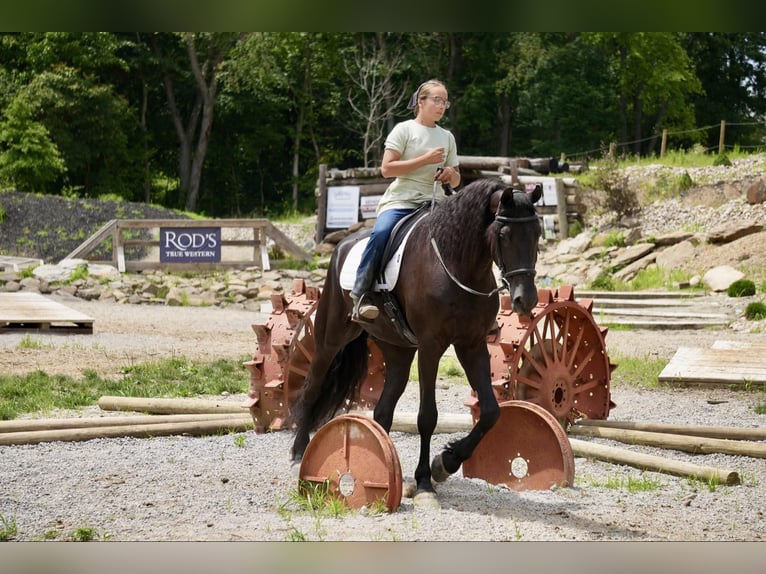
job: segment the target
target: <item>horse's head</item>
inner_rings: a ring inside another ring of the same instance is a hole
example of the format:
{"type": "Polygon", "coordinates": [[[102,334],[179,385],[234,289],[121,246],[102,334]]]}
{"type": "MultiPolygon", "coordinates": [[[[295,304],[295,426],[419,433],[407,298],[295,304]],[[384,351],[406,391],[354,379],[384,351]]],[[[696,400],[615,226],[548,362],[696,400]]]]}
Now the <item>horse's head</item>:
{"type": "Polygon", "coordinates": [[[542,231],[539,219],[534,205],[542,196],[542,186],[537,184],[534,190],[529,192],[507,188],[497,192],[493,198],[493,208],[495,213],[495,221],[492,227],[495,236],[494,259],[501,272],[502,278],[509,290],[513,310],[520,315],[528,316],[537,303],[537,289],[534,281],[539,241],[542,231]],[[498,206],[494,207],[495,200],[498,206]]]}

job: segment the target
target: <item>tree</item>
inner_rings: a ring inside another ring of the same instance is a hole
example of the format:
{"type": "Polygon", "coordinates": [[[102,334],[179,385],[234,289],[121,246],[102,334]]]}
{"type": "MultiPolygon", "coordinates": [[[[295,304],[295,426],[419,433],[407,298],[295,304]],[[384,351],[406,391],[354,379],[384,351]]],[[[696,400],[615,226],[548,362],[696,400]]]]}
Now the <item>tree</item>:
{"type": "Polygon", "coordinates": [[[162,76],[169,108],[178,141],[178,172],[181,191],[185,198],[185,210],[195,211],[199,195],[203,167],[211,136],[218,86],[218,74],[221,64],[235,46],[245,38],[246,34],[214,33],[193,33],[173,34],[161,39],[158,32],[151,37],[153,51],[162,69],[162,76]],[[186,56],[188,68],[181,69],[181,57],[178,53],[181,44],[186,56]],[[194,94],[193,98],[180,98],[176,90],[188,90],[194,94]]]}
{"type": "Polygon", "coordinates": [[[615,70],[619,96],[619,108],[621,117],[620,136],[621,141],[632,146],[632,151],[637,154],[650,152],[656,144],[661,127],[671,127],[675,129],[689,129],[694,127],[694,112],[690,97],[701,92],[701,86],[688,56],[680,43],[680,37],[677,33],[655,32],[622,33],[585,33],[584,37],[604,49],[610,56],[615,70]],[[651,137],[644,137],[648,131],[651,137]]]}
{"type": "Polygon", "coordinates": [[[395,89],[392,80],[403,59],[400,53],[389,49],[382,33],[376,33],[374,39],[360,33],[357,45],[349,49],[349,56],[344,59],[344,69],[350,82],[347,94],[347,101],[351,110],[351,120],[346,123],[352,131],[360,135],[362,139],[363,167],[369,167],[372,161],[379,163],[382,158],[382,143],[386,135],[386,120],[391,117],[407,97],[406,88],[395,89]]]}
{"type": "Polygon", "coordinates": [[[13,101],[6,111],[6,120],[0,124],[0,181],[9,182],[17,191],[44,192],[50,184],[66,171],[66,166],[57,147],[51,140],[47,128],[41,123],[33,120],[31,107],[24,99],[20,98],[13,101]]]}

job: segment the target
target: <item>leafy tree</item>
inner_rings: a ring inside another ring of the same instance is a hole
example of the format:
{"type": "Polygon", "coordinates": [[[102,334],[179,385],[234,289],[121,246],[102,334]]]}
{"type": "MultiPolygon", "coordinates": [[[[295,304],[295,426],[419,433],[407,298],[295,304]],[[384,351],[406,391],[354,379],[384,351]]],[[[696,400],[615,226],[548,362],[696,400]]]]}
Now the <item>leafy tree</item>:
{"type": "Polygon", "coordinates": [[[32,119],[32,111],[26,100],[16,98],[6,110],[6,120],[0,124],[0,180],[19,191],[42,192],[67,169],[56,145],[51,140],[48,130],[43,124],[32,119]]]}
{"type": "Polygon", "coordinates": [[[181,191],[185,196],[185,209],[193,212],[196,208],[200,190],[200,185],[205,158],[210,141],[218,88],[219,68],[232,49],[244,38],[247,34],[217,33],[199,33],[165,34],[156,33],[151,36],[152,49],[161,67],[168,107],[178,141],[178,172],[181,191]]]}

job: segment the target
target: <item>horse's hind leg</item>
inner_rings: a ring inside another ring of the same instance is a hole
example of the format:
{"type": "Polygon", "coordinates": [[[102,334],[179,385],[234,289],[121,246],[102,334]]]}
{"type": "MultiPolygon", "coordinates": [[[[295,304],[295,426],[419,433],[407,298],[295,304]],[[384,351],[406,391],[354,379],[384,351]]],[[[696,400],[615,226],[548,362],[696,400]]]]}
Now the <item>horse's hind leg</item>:
{"type": "Polygon", "coordinates": [[[434,458],[431,469],[435,481],[439,482],[444,480],[459,469],[462,463],[470,457],[481,439],[492,427],[496,422],[500,414],[499,406],[491,385],[490,362],[486,343],[482,342],[479,346],[455,346],[457,356],[466,373],[470,385],[476,392],[480,408],[480,416],[473,428],[466,436],[448,445],[441,454],[434,458]]]}

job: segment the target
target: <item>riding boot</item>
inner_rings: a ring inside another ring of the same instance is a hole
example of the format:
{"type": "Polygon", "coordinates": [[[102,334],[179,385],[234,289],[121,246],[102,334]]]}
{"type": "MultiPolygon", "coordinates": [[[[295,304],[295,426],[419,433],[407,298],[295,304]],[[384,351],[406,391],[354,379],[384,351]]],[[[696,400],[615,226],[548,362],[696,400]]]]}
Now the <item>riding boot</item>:
{"type": "Polygon", "coordinates": [[[379,311],[378,307],[370,303],[365,303],[364,300],[367,293],[363,293],[360,297],[353,292],[349,294],[354,304],[351,319],[352,321],[357,322],[370,321],[375,319],[379,315],[379,311]]]}

